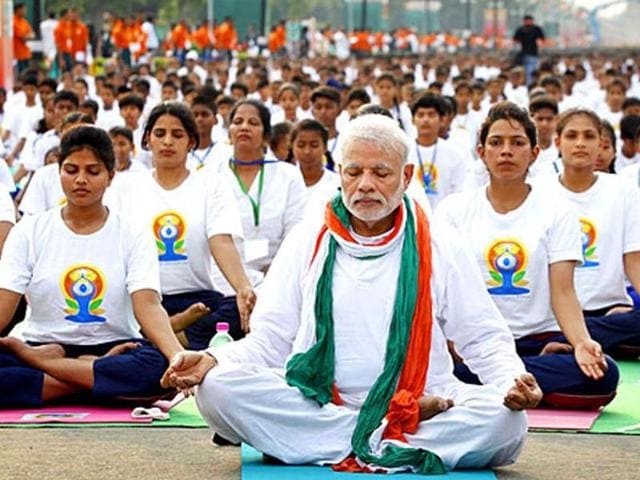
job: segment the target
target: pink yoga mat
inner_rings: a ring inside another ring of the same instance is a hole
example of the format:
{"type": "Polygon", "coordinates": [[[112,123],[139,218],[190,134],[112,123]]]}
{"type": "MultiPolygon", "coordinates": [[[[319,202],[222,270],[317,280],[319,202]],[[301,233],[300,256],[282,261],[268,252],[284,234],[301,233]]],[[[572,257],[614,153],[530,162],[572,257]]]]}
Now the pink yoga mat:
{"type": "Polygon", "coordinates": [[[152,418],[131,418],[131,408],[111,408],[91,406],[56,406],[54,407],[46,407],[38,409],[26,409],[6,410],[0,411],[0,424],[23,424],[46,423],[152,423],[152,418]]]}
{"type": "Polygon", "coordinates": [[[547,409],[534,409],[532,410],[527,410],[529,424],[529,428],[534,429],[565,430],[589,430],[600,414],[600,410],[569,410],[547,409]]]}

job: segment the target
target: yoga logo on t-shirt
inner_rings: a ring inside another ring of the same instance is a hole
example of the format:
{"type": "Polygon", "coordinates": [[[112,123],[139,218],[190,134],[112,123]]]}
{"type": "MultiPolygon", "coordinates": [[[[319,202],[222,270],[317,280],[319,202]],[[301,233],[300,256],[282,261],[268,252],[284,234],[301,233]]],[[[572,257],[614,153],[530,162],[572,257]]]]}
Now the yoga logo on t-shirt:
{"type": "Polygon", "coordinates": [[[179,261],[187,259],[185,244],[186,223],[179,213],[172,211],[164,212],[157,216],[153,223],[153,230],[156,240],[156,245],[158,249],[159,261],[164,262],[179,261]]]}
{"type": "Polygon", "coordinates": [[[99,307],[103,304],[106,287],[106,282],[104,274],[95,266],[85,265],[74,265],[67,270],[62,277],[61,282],[61,288],[65,298],[66,307],[63,311],[69,315],[63,317],[67,320],[77,323],[84,323],[107,322],[106,318],[101,316],[105,311],[99,307]]]}
{"type": "Polygon", "coordinates": [[[438,176],[439,176],[437,167],[431,163],[426,163],[428,164],[420,165],[416,172],[416,176],[419,182],[424,189],[425,193],[429,195],[433,195],[438,193],[437,186],[438,176]]]}
{"type": "Polygon", "coordinates": [[[596,250],[597,230],[593,222],[585,218],[580,218],[581,228],[581,234],[583,257],[584,261],[580,268],[586,268],[599,266],[598,258],[596,255],[596,250]]]}
{"type": "Polygon", "coordinates": [[[528,288],[523,288],[530,283],[525,278],[528,259],[526,250],[520,242],[514,239],[499,239],[490,244],[485,253],[485,257],[489,272],[490,279],[487,282],[489,292],[493,295],[518,295],[531,292],[528,288]]]}

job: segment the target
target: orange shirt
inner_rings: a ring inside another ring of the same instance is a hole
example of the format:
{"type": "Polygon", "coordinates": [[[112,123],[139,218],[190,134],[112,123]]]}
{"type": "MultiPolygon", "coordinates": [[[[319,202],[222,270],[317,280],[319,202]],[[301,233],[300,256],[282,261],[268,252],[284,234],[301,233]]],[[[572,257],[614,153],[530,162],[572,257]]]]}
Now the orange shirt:
{"type": "Polygon", "coordinates": [[[29,60],[32,56],[31,51],[26,42],[28,37],[33,36],[33,31],[29,23],[26,18],[14,16],[13,19],[13,46],[14,56],[16,60],[29,60]]]}
{"type": "Polygon", "coordinates": [[[371,45],[369,39],[369,32],[359,32],[355,34],[355,40],[352,45],[352,48],[355,50],[366,52],[371,50],[371,45]]]}
{"type": "Polygon", "coordinates": [[[219,33],[220,48],[223,50],[232,50],[236,48],[237,42],[237,33],[234,27],[227,22],[224,22],[220,25],[218,35],[219,33]]]}
{"type": "Polygon", "coordinates": [[[72,38],[72,26],[70,21],[66,20],[60,20],[57,25],[54,31],[54,36],[56,47],[58,52],[63,53],[71,53],[73,49],[72,38]]]}
{"type": "Polygon", "coordinates": [[[191,40],[196,46],[200,51],[210,46],[210,42],[208,28],[207,26],[203,25],[193,32],[191,36],[191,40]]]}
{"type": "Polygon", "coordinates": [[[274,31],[273,31],[269,33],[268,38],[268,43],[267,45],[270,52],[274,53],[278,51],[279,50],[278,45],[278,37],[276,32],[274,31]]]}
{"type": "Polygon", "coordinates": [[[87,49],[89,38],[89,34],[88,29],[84,23],[80,21],[75,22],[71,22],[72,53],[75,55],[77,53],[85,53],[87,49]]]}
{"type": "Polygon", "coordinates": [[[116,20],[113,25],[111,34],[113,45],[118,49],[124,49],[129,47],[129,41],[127,32],[127,28],[123,20],[116,20]]]}
{"type": "Polygon", "coordinates": [[[278,50],[279,50],[286,47],[286,30],[284,26],[282,25],[278,25],[275,31],[277,44],[278,46],[278,50]]]}
{"type": "Polygon", "coordinates": [[[172,31],[171,36],[171,41],[175,48],[180,49],[185,49],[188,40],[190,35],[188,29],[179,23],[172,31]]]}

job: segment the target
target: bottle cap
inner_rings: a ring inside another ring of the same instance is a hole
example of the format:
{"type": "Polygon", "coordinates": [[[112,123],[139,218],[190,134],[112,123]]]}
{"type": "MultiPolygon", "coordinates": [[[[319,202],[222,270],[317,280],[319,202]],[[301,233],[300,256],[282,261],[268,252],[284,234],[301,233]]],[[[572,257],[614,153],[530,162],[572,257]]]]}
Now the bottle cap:
{"type": "Polygon", "coordinates": [[[218,322],[216,325],[216,331],[219,332],[228,332],[230,328],[229,323],[227,322],[218,322]]]}

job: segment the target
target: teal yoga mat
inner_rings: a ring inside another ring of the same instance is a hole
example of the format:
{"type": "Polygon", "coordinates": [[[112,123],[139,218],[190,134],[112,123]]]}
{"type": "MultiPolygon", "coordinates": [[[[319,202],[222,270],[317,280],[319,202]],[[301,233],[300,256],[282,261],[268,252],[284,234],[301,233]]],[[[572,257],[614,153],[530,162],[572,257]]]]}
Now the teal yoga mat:
{"type": "MultiPolygon", "coordinates": [[[[262,463],[262,454],[250,446],[242,444],[242,471],[241,476],[242,480],[319,480],[362,479],[375,480],[378,476],[370,474],[346,473],[334,472],[330,467],[270,465],[262,463]]],[[[490,470],[482,470],[480,471],[461,471],[451,472],[446,475],[432,476],[427,477],[410,473],[395,474],[384,478],[391,480],[415,480],[419,478],[434,478],[450,480],[497,480],[494,472],[490,470]]]]}

